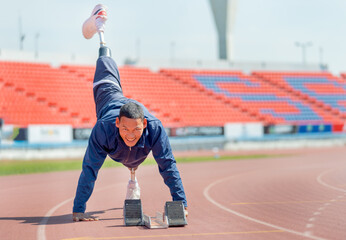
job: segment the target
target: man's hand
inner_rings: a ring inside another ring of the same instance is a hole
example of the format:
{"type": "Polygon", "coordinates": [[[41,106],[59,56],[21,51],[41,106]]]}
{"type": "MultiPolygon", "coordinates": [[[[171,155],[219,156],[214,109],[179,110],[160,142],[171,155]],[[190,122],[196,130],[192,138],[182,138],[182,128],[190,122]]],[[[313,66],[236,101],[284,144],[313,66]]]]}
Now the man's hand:
{"type": "Polygon", "coordinates": [[[90,214],[82,213],[75,213],[74,211],[73,216],[73,221],[97,221],[100,220],[96,217],[88,215],[90,214]]]}
{"type": "Polygon", "coordinates": [[[185,217],[188,217],[188,210],[186,206],[184,209],[185,217]]]}

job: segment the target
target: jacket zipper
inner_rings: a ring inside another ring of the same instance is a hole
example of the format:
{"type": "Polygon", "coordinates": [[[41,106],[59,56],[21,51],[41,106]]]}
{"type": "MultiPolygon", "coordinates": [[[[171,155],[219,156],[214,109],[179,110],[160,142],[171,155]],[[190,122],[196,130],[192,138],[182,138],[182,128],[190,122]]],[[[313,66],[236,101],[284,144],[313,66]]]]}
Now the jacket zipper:
{"type": "Polygon", "coordinates": [[[131,147],[129,147],[129,151],[130,150],[127,157],[125,162],[123,163],[127,163],[128,162],[131,151],[131,147]]]}

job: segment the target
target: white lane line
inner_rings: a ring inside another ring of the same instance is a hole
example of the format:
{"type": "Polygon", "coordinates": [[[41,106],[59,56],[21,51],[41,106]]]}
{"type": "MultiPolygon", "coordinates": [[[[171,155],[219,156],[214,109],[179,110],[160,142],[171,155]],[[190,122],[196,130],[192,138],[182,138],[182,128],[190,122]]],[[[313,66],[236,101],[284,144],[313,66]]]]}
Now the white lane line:
{"type": "MultiPolygon", "coordinates": [[[[331,203],[326,203],[321,207],[317,209],[319,210],[315,212],[314,211],[313,216],[317,216],[322,214],[320,213],[331,203]]],[[[325,186],[326,185],[322,184],[322,176],[323,176],[331,171],[332,170],[327,170],[318,175],[316,178],[319,183],[325,186]]],[[[313,217],[309,219],[307,224],[306,225],[306,229],[312,229],[314,227],[314,224],[310,223],[315,221],[315,217],[313,217]]],[[[313,233],[313,231],[312,230],[310,231],[305,231],[304,234],[308,235],[312,235],[313,233]]],[[[332,200],[329,201],[332,202],[336,200],[334,199],[332,200]]]]}
{"type": "Polygon", "coordinates": [[[40,240],[46,240],[45,228],[48,221],[52,214],[59,208],[69,202],[73,200],[75,198],[70,198],[60,203],[49,210],[42,219],[39,224],[39,226],[37,232],[37,239],[40,240]]]}
{"type": "MultiPolygon", "coordinates": [[[[74,197],[72,197],[58,204],[49,210],[42,219],[39,224],[37,232],[37,240],[46,240],[46,234],[45,230],[49,219],[55,211],[67,203],[74,200],[74,197]]],[[[106,189],[116,187],[114,186],[123,184],[125,187],[126,185],[125,181],[124,183],[119,183],[115,184],[105,187],[95,190],[94,193],[97,192],[102,191],[106,189]]],[[[72,219],[71,217],[71,221],[72,223],[72,219]]]]}
{"type": "Polygon", "coordinates": [[[225,211],[226,211],[237,216],[253,222],[267,226],[276,229],[282,230],[286,232],[316,240],[326,240],[324,239],[319,237],[313,236],[310,234],[306,235],[306,231],[305,233],[299,232],[279,226],[259,220],[248,216],[233,210],[224,206],[213,199],[209,194],[209,190],[216,185],[222,182],[230,179],[234,177],[235,176],[230,176],[232,177],[228,177],[221,179],[217,180],[208,185],[204,190],[203,193],[206,199],[214,205],[225,211]]]}
{"type": "Polygon", "coordinates": [[[321,173],[317,178],[318,183],[319,183],[324,186],[331,189],[339,191],[346,193],[346,190],[341,188],[336,187],[328,184],[322,180],[322,177],[328,174],[333,171],[335,170],[333,169],[329,170],[327,170],[321,173]]]}
{"type": "Polygon", "coordinates": [[[312,224],[308,223],[307,225],[306,223],[306,228],[313,228],[314,226],[314,224],[312,224]]]}

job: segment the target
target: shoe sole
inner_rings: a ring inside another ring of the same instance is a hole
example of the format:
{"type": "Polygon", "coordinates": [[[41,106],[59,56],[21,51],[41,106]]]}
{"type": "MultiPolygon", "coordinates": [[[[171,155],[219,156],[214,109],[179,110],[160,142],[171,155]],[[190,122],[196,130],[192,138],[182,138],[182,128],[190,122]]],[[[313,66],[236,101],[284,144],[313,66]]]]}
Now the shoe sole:
{"type": "Polygon", "coordinates": [[[88,39],[92,38],[97,31],[96,25],[95,24],[95,20],[98,18],[103,17],[107,17],[107,13],[106,9],[107,9],[104,5],[100,4],[96,5],[92,12],[91,16],[83,23],[82,30],[83,36],[87,39],[88,39]]]}

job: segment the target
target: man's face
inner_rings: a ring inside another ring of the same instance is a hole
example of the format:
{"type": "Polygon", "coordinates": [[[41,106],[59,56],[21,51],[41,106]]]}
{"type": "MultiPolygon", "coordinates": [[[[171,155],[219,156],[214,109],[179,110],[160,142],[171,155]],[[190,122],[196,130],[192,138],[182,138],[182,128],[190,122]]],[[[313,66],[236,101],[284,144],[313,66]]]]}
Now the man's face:
{"type": "Polygon", "coordinates": [[[118,126],[120,135],[127,146],[130,147],[134,146],[137,143],[141,136],[143,132],[144,128],[146,128],[147,124],[147,120],[145,118],[143,121],[140,119],[133,119],[122,116],[121,119],[117,118],[116,119],[116,126],[117,128],[118,126]]]}

